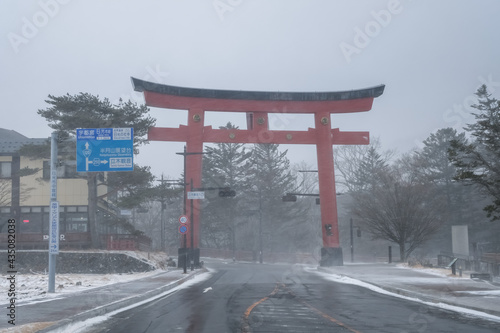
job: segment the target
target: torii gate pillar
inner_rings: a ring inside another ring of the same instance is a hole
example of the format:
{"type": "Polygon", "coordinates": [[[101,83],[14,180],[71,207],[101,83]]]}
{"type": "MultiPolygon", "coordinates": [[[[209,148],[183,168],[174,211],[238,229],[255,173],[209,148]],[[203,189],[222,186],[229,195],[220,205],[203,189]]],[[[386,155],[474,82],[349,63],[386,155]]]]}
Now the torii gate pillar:
{"type": "Polygon", "coordinates": [[[320,201],[322,227],[322,231],[323,247],[321,251],[322,266],[338,266],[343,264],[343,255],[339,240],[337,208],[334,169],[333,151],[330,116],[329,112],[315,113],[316,142],[320,201]],[[330,236],[330,230],[333,231],[330,236]]]}
{"type": "MultiPolygon", "coordinates": [[[[188,125],[177,128],[151,128],[148,133],[148,140],[187,142],[186,152],[198,153],[202,151],[204,142],[219,143],[263,143],[286,144],[313,144],[317,146],[322,236],[323,245],[320,264],[324,266],[343,265],[343,258],[339,237],[332,144],[369,144],[369,132],[342,132],[337,129],[332,129],[330,117],[332,113],[344,113],[370,111],[374,99],[383,93],[385,85],[365,89],[339,92],[264,92],[219,90],[187,88],[157,84],[132,78],[134,89],[143,93],[148,106],[172,109],[188,110],[188,125]],[[268,123],[268,113],[308,113],[314,115],[315,127],[306,131],[270,130],[268,123]],[[213,129],[209,126],[204,126],[204,119],[206,111],[246,112],[248,125],[246,130],[232,130],[213,129]]],[[[193,215],[193,230],[189,230],[188,247],[194,247],[194,263],[199,262],[199,206],[197,200],[193,200],[193,210],[188,206],[187,213],[193,215]]],[[[192,183],[194,188],[201,187],[202,156],[194,154],[186,158],[186,180],[192,183]]]]}

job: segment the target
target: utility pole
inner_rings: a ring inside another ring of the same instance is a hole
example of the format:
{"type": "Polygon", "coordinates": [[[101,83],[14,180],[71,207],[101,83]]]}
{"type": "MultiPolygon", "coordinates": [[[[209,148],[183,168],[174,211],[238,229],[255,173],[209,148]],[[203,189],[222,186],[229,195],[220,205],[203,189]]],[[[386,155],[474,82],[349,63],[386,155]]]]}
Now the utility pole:
{"type": "Polygon", "coordinates": [[[353,239],[353,220],[354,219],[350,218],[350,241],[351,259],[351,263],[355,262],[354,261],[354,256],[353,239]]]}
{"type": "MultiPolygon", "coordinates": [[[[211,152],[187,152],[185,145],[183,152],[178,152],[175,154],[183,156],[184,165],[183,169],[184,175],[183,174],[184,182],[183,180],[184,186],[184,195],[183,214],[185,215],[187,211],[186,203],[187,197],[186,191],[186,187],[188,184],[186,181],[187,174],[186,176],[187,169],[186,164],[187,156],[196,155],[211,154],[211,152]]],[[[191,227],[189,231],[191,236],[190,237],[191,242],[190,253],[190,259],[193,263],[191,267],[193,271],[194,260],[194,232],[193,209],[193,202],[191,199],[191,207],[190,211],[191,211],[190,223],[191,227]]],[[[184,245],[184,249],[179,249],[178,256],[178,261],[181,262],[181,257],[185,257],[184,261],[188,260],[186,259],[186,245],[184,245]]],[[[193,181],[191,178],[190,185],[191,183],[191,190],[193,186],[193,181]]]]}
{"type": "MultiPolygon", "coordinates": [[[[190,251],[190,255],[191,271],[195,270],[194,269],[194,235],[193,206],[193,199],[190,199],[190,222],[191,226],[190,237],[190,244],[191,246],[190,251]]],[[[193,191],[193,180],[191,177],[190,182],[190,191],[193,191]]]]}
{"type": "Polygon", "coordinates": [[[165,187],[165,183],[169,181],[168,180],[164,180],[164,177],[162,173],[160,182],[161,184],[161,197],[160,195],[161,209],[160,221],[161,231],[161,250],[165,251],[165,229],[164,212],[166,204],[165,201],[165,192],[166,188],[165,187]]]}
{"type": "Polygon", "coordinates": [[[261,190],[259,187],[259,249],[259,263],[262,264],[263,262],[263,249],[262,230],[262,197],[261,190]]]}

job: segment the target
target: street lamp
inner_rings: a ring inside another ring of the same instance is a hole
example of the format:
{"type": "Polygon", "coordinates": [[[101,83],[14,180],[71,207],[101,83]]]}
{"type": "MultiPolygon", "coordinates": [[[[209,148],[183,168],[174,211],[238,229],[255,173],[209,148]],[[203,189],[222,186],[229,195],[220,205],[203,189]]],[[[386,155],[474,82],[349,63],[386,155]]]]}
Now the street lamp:
{"type": "MultiPolygon", "coordinates": [[[[212,152],[186,152],[186,146],[184,146],[184,151],[175,153],[178,155],[182,155],[184,160],[184,165],[183,169],[184,175],[184,201],[183,214],[185,215],[187,211],[186,205],[186,201],[187,197],[186,194],[186,187],[189,183],[186,183],[186,157],[192,155],[196,155],[211,154],[212,152]]],[[[194,270],[194,232],[193,209],[193,202],[191,198],[191,205],[190,228],[190,237],[191,245],[190,250],[191,266],[191,270],[194,270]]],[[[186,238],[184,238],[184,254],[186,254],[186,238]]],[[[192,177],[190,181],[191,191],[193,186],[193,182],[192,177]]],[[[179,252],[179,262],[181,257],[179,252]]],[[[186,258],[184,263],[186,264],[186,258]]]]}

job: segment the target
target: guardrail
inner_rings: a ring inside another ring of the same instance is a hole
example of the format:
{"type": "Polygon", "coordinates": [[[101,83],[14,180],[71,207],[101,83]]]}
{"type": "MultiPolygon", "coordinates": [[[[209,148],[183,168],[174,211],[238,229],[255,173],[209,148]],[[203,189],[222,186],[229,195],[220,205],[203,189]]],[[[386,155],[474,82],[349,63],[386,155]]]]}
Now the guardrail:
{"type": "Polygon", "coordinates": [[[492,281],[492,275],[488,273],[471,273],[470,276],[471,279],[478,279],[492,281]]]}
{"type": "Polygon", "coordinates": [[[475,259],[471,256],[455,255],[448,253],[443,253],[438,255],[438,266],[443,267],[447,267],[450,262],[455,258],[457,258],[455,263],[456,267],[460,267],[464,270],[472,270],[478,272],[473,274],[489,274],[492,276],[500,276],[500,254],[496,253],[487,253],[482,255],[481,258],[475,259]]]}

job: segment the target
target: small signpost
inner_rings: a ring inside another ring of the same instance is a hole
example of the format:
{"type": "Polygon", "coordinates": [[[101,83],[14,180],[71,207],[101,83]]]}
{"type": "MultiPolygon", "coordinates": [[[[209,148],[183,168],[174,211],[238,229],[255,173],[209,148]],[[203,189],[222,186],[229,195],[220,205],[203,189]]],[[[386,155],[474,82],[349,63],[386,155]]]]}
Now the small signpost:
{"type": "Polygon", "coordinates": [[[92,172],[115,171],[133,171],[133,128],[91,128],[87,129],[76,129],[77,139],[77,172],[92,172]]]}
{"type": "MultiPolygon", "coordinates": [[[[189,229],[188,225],[189,219],[186,215],[180,215],[179,220],[180,224],[178,228],[180,234],[183,235],[184,240],[183,259],[182,257],[183,263],[183,267],[184,275],[187,271],[187,265],[188,255],[186,247],[186,234],[188,233],[189,229]]],[[[181,255],[179,251],[179,264],[180,266],[181,255]]]]}

